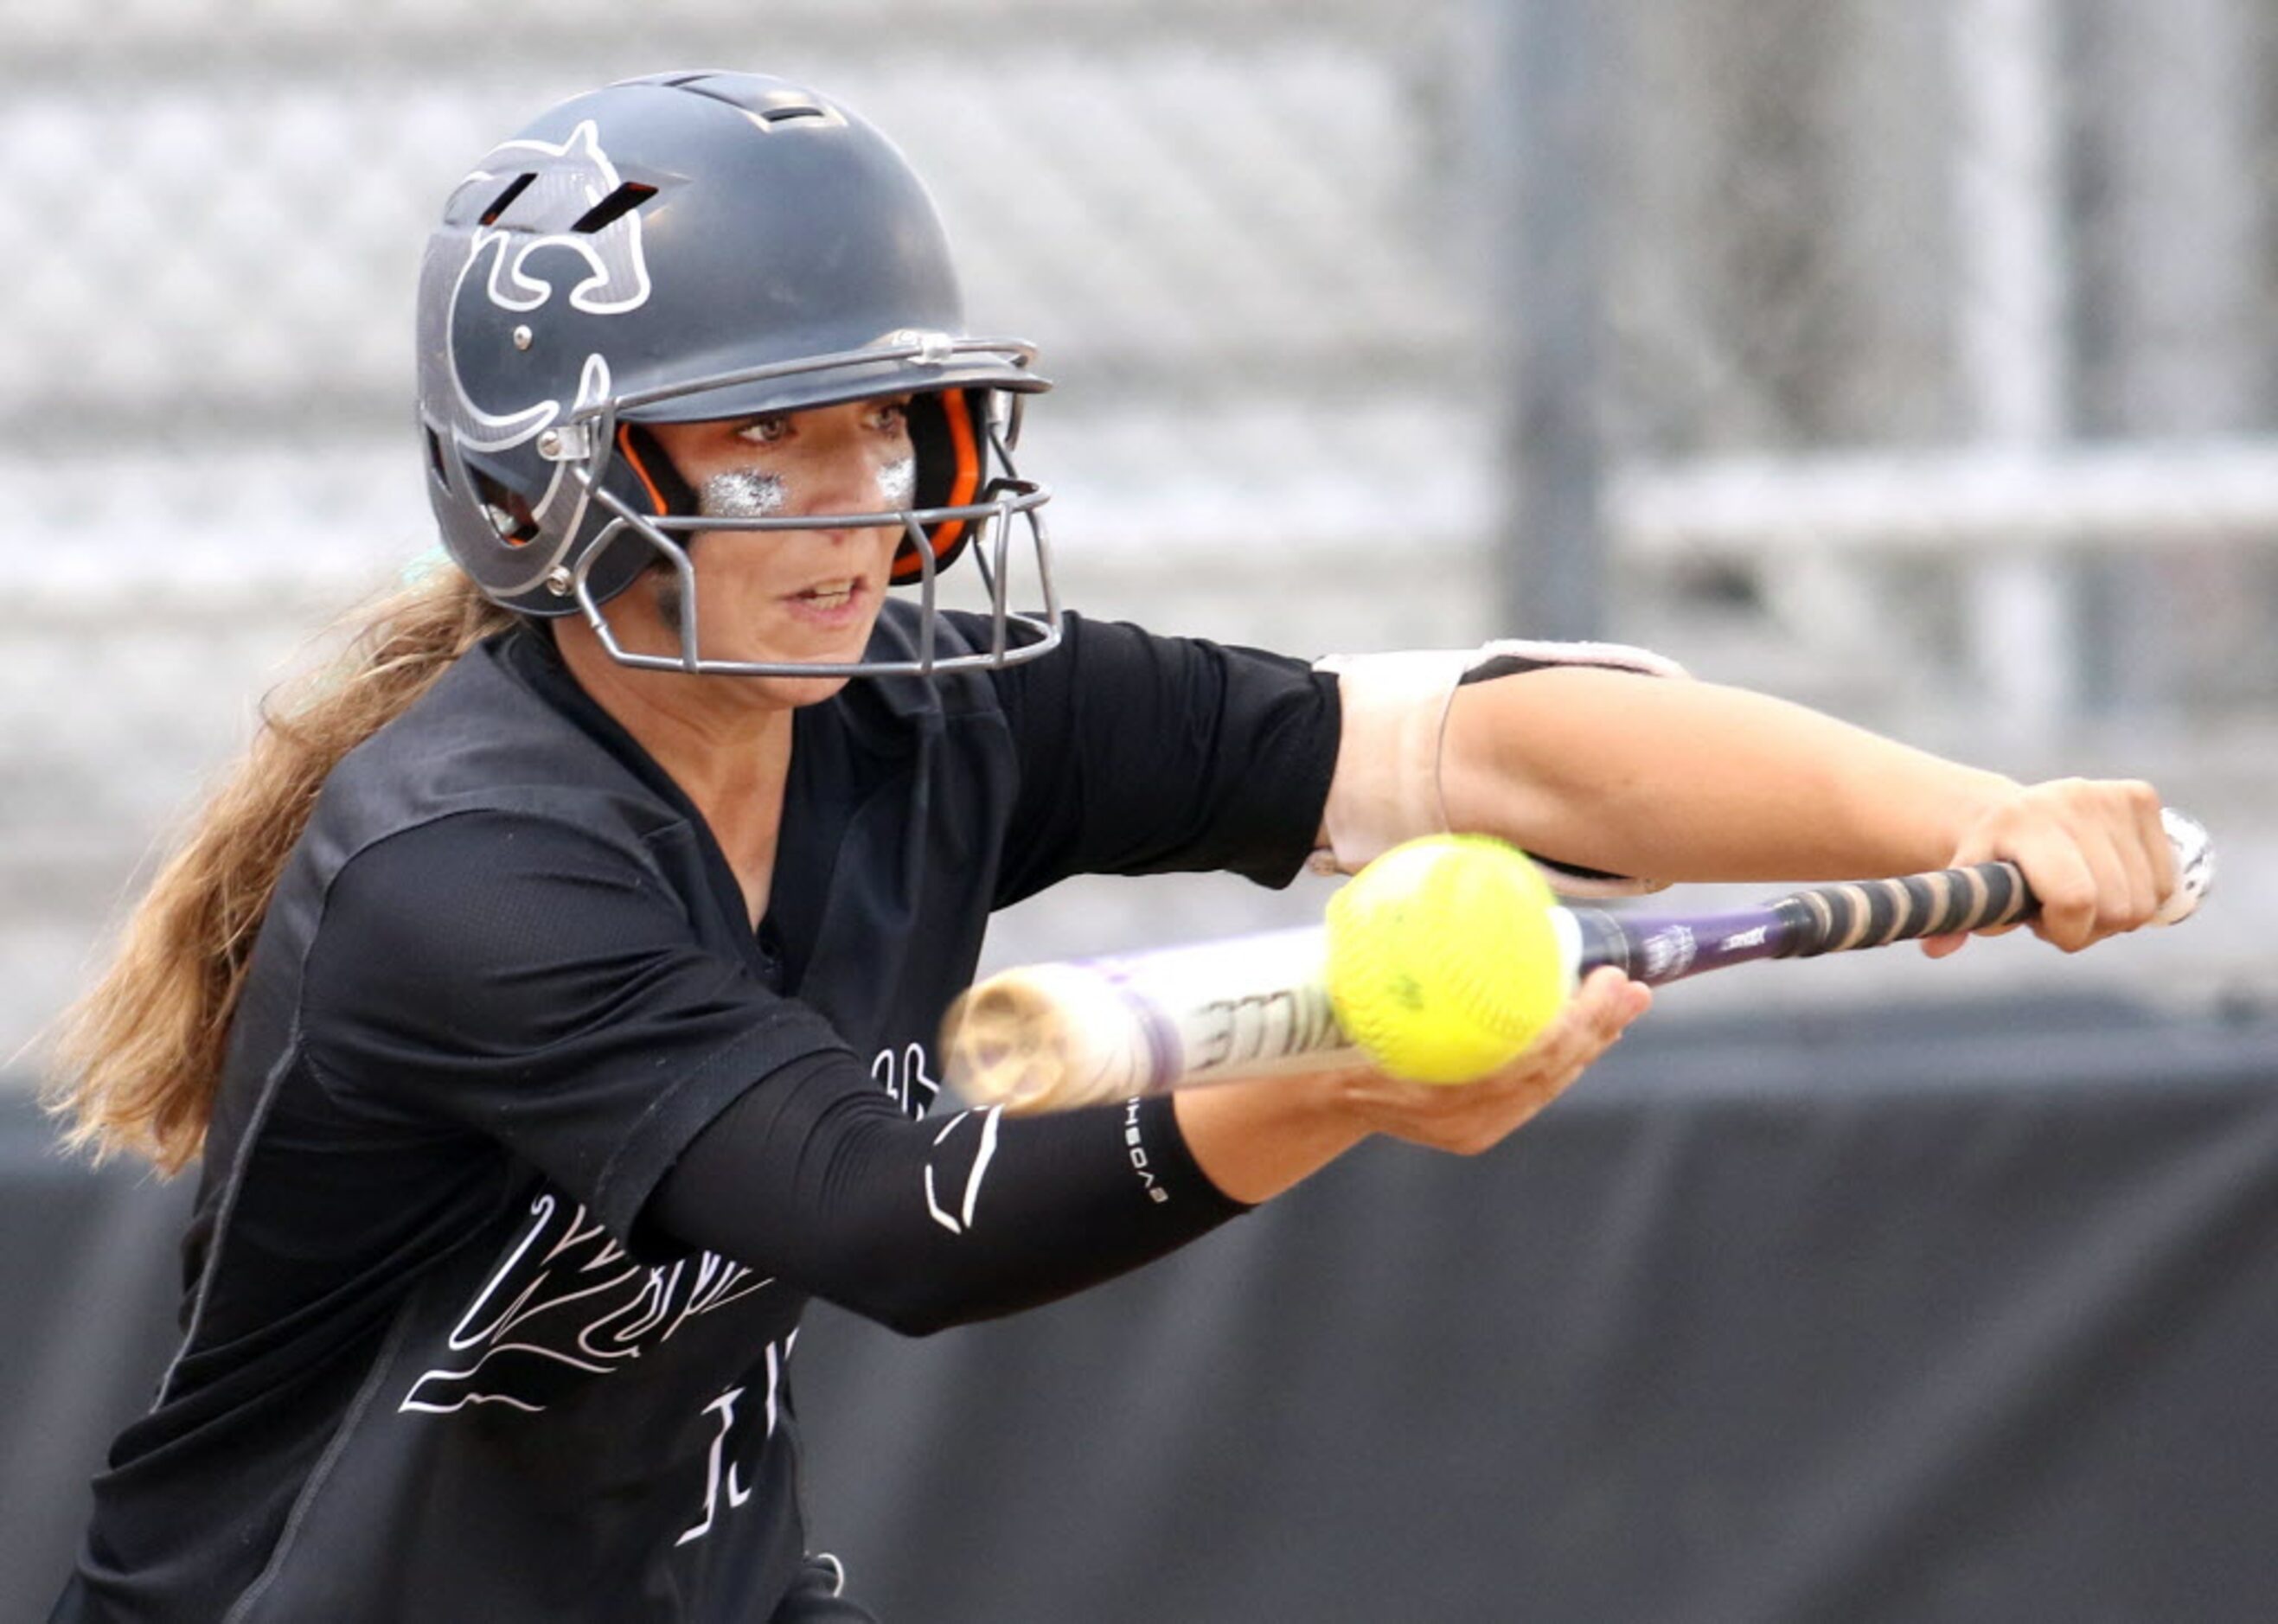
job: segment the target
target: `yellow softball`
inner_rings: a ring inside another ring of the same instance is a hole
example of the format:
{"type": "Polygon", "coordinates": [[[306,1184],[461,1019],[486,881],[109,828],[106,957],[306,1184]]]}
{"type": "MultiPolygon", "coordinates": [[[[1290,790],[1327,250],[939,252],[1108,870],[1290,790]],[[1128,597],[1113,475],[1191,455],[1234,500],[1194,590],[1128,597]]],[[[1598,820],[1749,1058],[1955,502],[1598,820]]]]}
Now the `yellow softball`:
{"type": "Polygon", "coordinates": [[[1449,834],[1413,840],[1382,854],[1332,896],[1326,907],[1327,991],[1347,1033],[1382,1071],[1407,1080],[1451,1084],[1475,1080],[1515,1060],[1565,1004],[1573,980],[1566,949],[1552,917],[1556,900],[1535,866],[1518,850],[1492,837],[1449,834]]]}

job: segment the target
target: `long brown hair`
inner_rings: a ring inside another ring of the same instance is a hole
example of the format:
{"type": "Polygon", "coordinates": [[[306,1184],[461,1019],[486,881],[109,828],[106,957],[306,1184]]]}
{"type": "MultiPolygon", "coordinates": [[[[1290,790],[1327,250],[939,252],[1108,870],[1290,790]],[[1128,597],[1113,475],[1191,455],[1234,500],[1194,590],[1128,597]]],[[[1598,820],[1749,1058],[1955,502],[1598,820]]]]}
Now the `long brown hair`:
{"type": "Polygon", "coordinates": [[[65,1142],[103,1157],[121,1149],[143,1155],[171,1175],[201,1153],[221,1072],[228,1033],[256,934],[286,861],[306,826],[325,779],[348,751],[410,705],[461,654],[516,618],[484,598],[463,571],[440,564],[350,619],[356,629],[340,661],[265,701],[260,729],[131,914],[107,972],[61,1018],[46,1102],[69,1122],[65,1142]]]}

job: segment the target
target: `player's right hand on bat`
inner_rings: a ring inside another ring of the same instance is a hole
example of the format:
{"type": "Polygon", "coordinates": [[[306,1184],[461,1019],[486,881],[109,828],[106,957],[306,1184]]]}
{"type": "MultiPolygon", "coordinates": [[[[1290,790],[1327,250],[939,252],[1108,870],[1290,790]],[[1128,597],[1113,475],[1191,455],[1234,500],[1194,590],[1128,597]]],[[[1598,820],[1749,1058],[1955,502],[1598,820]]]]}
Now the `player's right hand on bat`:
{"type": "Polygon", "coordinates": [[[1342,1073],[1337,1080],[1341,1101],[1370,1131],[1464,1155],[1478,1155],[1494,1146],[1547,1107],[1611,1046],[1653,1001],[1650,989],[1608,966],[1591,973],[1558,1016],[1517,1060],[1485,1079],[1457,1086],[1400,1081],[1372,1067],[1342,1073]]]}
{"type": "MultiPolygon", "coordinates": [[[[2022,786],[1987,806],[1968,827],[1948,862],[1957,868],[1999,858],[2016,864],[2042,905],[2030,927],[2038,937],[2069,953],[2151,922],[2178,882],[2175,864],[2161,820],[2161,798],[2148,782],[2073,778],[2022,786]]],[[[1933,957],[1947,956],[1967,943],[1966,934],[1925,938],[1923,950],[1933,957]]],[[[2016,926],[1999,926],[1979,934],[1999,934],[2016,926]]]]}

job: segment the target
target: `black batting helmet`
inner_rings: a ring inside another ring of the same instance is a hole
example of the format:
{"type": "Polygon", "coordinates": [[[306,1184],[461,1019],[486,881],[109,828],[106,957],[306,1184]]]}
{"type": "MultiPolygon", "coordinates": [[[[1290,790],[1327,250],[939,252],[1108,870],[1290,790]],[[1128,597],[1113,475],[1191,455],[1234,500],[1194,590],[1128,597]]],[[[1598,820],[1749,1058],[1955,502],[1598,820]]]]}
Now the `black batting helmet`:
{"type": "Polygon", "coordinates": [[[921,583],[930,614],[936,571],[982,534],[984,561],[1001,573],[1016,518],[1022,522],[1047,598],[1044,616],[1008,613],[999,588],[992,650],[951,663],[1008,663],[1058,640],[1041,487],[1016,477],[1009,462],[1023,395],[1047,388],[1027,343],[968,335],[946,240],[929,195],[896,147],[838,101],[757,74],[672,72],[621,82],[558,104],[488,154],[455,190],[426,250],[418,297],[418,389],[431,496],[447,550],[494,601],[531,615],[587,614],[613,653],[631,663],[745,673],[818,670],[703,660],[685,611],[680,659],[628,655],[612,637],[601,606],[660,561],[679,572],[692,604],[697,579],[683,538],[699,530],[901,523],[893,581],[921,583]],[[692,498],[643,425],[745,416],[906,393],[917,477],[909,507],[889,515],[811,515],[797,520],[696,518],[692,498]]]}

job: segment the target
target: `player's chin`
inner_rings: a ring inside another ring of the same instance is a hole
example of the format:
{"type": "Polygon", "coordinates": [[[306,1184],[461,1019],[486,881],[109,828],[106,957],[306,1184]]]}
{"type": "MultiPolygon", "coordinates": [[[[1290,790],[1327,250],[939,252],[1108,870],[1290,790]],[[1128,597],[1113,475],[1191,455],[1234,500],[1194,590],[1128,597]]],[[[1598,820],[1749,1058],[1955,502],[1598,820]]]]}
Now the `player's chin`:
{"type": "Polygon", "coordinates": [[[800,708],[825,702],[842,691],[851,679],[842,676],[793,677],[777,676],[741,678],[770,707],[787,709],[800,708]]]}
{"type": "MultiPolygon", "coordinates": [[[[757,663],[795,666],[847,666],[860,663],[866,656],[879,608],[875,595],[865,612],[817,624],[813,617],[795,611],[769,614],[759,635],[750,640],[751,652],[745,657],[757,663]]],[[[784,697],[798,696],[796,703],[814,703],[837,693],[849,679],[844,675],[818,675],[814,676],[783,675],[768,679],[771,690],[784,697]]]]}

